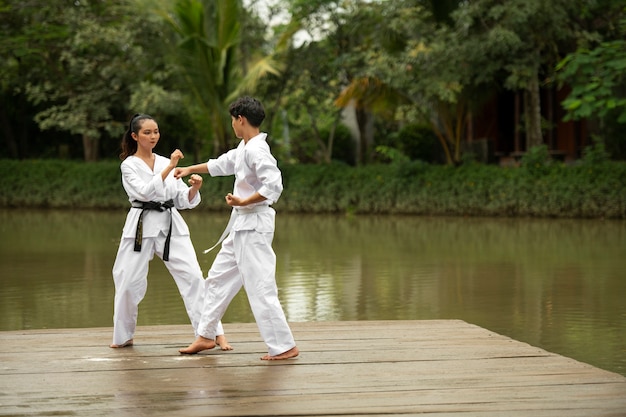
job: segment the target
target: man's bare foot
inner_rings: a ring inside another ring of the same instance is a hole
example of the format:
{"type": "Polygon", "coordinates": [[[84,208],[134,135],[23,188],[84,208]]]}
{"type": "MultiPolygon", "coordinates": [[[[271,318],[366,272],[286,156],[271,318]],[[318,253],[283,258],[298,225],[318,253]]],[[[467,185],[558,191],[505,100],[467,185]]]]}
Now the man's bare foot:
{"type": "Polygon", "coordinates": [[[215,341],[210,339],[205,338],[199,335],[196,340],[186,348],[183,349],[179,349],[179,352],[185,354],[195,354],[199,352],[204,350],[213,349],[216,345],[215,341]]]}
{"type": "Polygon", "coordinates": [[[218,335],[215,341],[218,346],[220,346],[221,350],[226,351],[233,350],[232,346],[229,344],[225,336],[226,335],[218,335]]]}
{"type": "Polygon", "coordinates": [[[130,339],[128,340],[122,344],[118,345],[119,344],[112,344],[111,343],[110,348],[121,348],[126,347],[133,346],[133,339],[130,339]]]}
{"type": "Polygon", "coordinates": [[[299,351],[297,347],[293,347],[293,348],[281,354],[273,356],[270,356],[269,354],[262,357],[261,360],[282,360],[296,357],[299,355],[299,351]]]}

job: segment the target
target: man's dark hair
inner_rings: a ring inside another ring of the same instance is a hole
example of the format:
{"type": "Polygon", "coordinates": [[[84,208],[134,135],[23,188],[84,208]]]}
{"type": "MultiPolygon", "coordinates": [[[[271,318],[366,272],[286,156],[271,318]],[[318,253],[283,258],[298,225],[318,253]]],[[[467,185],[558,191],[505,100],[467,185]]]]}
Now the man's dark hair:
{"type": "Polygon", "coordinates": [[[259,128],[265,117],[264,109],[259,100],[251,97],[242,97],[233,102],[229,107],[229,112],[231,116],[236,118],[239,116],[245,117],[252,126],[259,128]]]}

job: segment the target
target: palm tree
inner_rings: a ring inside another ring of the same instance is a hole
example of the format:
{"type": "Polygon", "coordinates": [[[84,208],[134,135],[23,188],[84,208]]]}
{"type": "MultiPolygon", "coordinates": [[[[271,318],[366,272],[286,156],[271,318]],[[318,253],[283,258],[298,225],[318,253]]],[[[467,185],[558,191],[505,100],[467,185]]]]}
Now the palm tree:
{"type": "MultiPolygon", "coordinates": [[[[195,124],[196,131],[202,133],[208,132],[212,141],[212,154],[217,155],[228,149],[228,139],[230,135],[230,121],[226,107],[236,91],[242,77],[241,71],[238,66],[238,47],[240,39],[240,26],[238,18],[240,11],[240,2],[236,0],[176,0],[170,10],[161,9],[160,14],[174,31],[174,36],[170,45],[176,67],[186,90],[188,109],[195,124]]],[[[196,144],[197,154],[205,138],[198,138],[196,144]]]]}
{"type": "MultiPolygon", "coordinates": [[[[241,32],[241,20],[245,11],[240,0],[177,0],[172,5],[166,0],[158,12],[173,30],[174,34],[170,43],[172,56],[186,92],[188,109],[197,131],[201,134],[208,132],[212,145],[212,155],[219,155],[231,147],[228,142],[231,137],[230,119],[227,109],[228,104],[243,92],[253,92],[260,79],[269,74],[278,74],[279,68],[272,56],[261,56],[257,53],[251,53],[244,56],[240,55],[241,32]]],[[[195,157],[198,161],[201,147],[205,141],[204,136],[196,139],[195,157]]]]}

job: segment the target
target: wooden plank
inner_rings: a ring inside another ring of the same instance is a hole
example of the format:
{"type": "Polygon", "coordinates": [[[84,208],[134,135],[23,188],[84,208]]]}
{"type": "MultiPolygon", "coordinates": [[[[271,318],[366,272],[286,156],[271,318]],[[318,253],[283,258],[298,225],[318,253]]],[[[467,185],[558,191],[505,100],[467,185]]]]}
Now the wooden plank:
{"type": "Polygon", "coordinates": [[[0,333],[0,416],[68,415],[146,415],[223,416],[270,415],[354,415],[519,416],[626,416],[626,378],[546,351],[458,320],[424,321],[326,322],[290,323],[302,354],[297,359],[269,363],[259,359],[266,351],[254,324],[225,324],[226,330],[235,350],[230,352],[215,350],[192,356],[179,355],[176,350],[194,340],[189,326],[147,326],[138,328],[134,348],[109,349],[111,329],[54,329],[0,333]]]}

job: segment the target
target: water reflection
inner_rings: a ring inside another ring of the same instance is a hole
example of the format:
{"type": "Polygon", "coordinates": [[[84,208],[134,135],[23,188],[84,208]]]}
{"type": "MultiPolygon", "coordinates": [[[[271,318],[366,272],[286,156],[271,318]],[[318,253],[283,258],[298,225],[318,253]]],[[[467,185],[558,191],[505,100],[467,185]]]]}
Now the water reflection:
{"type": "MultiPolygon", "coordinates": [[[[461,319],[543,348],[626,375],[626,307],[622,300],[626,292],[626,222],[550,220],[399,217],[356,217],[279,214],[274,246],[278,256],[278,282],[283,305],[290,321],[437,319],[461,319]]],[[[125,212],[4,211],[0,211],[0,263],[3,284],[0,293],[0,330],[66,327],[111,327],[113,293],[111,271],[125,212]]],[[[175,285],[160,259],[151,263],[147,296],[140,306],[139,324],[168,324],[187,323],[187,318],[175,285]]],[[[201,255],[201,250],[211,246],[220,235],[228,214],[184,212],[204,272],[209,268],[215,254],[201,255]]],[[[232,303],[223,322],[250,322],[254,321],[243,292],[232,303]]]]}

